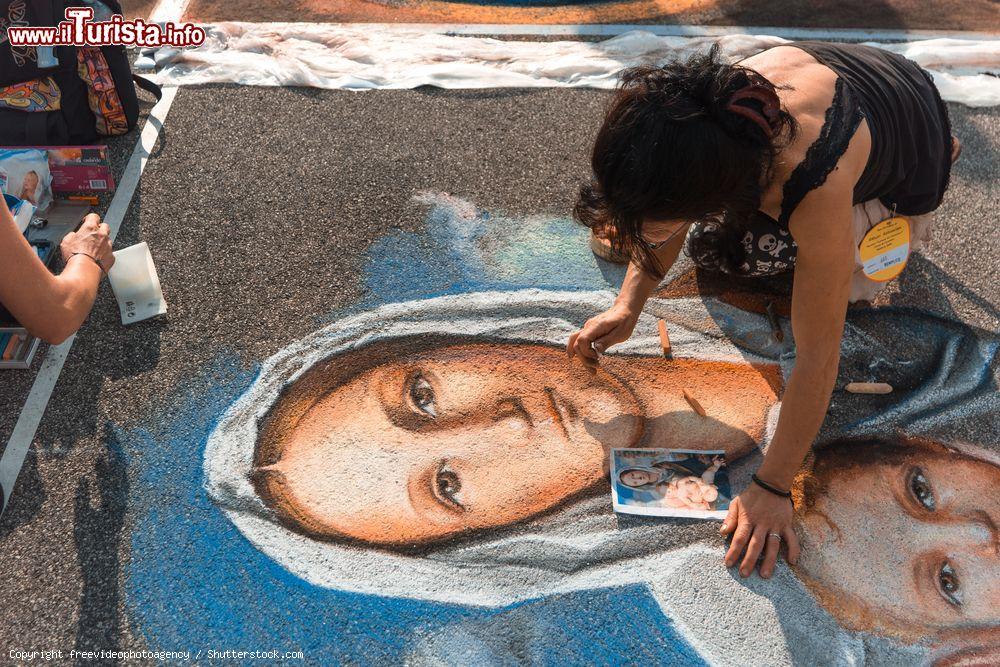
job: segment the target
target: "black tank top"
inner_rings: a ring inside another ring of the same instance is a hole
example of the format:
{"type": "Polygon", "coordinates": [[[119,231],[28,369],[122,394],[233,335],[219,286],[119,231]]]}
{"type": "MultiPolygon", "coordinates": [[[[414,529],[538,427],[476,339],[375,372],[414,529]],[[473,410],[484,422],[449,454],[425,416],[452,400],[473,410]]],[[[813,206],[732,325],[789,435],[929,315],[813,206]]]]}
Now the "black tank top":
{"type": "Polygon", "coordinates": [[[787,227],[794,210],[810,191],[821,186],[840,160],[862,120],[867,119],[872,137],[870,157],[852,195],[855,204],[875,199],[905,215],[927,214],[939,206],[949,182],[951,163],[951,130],[947,109],[929,75],[916,64],[901,56],[869,46],[806,41],[788,43],[806,52],[838,75],[832,100],[819,135],[783,186],[781,212],[777,221],[760,210],[746,220],[711,221],[693,226],[688,237],[688,255],[702,268],[746,276],[774,274],[790,270],[796,263],[797,246],[787,227]]]}
{"type": "Polygon", "coordinates": [[[837,88],[819,139],[810,147],[804,160],[793,172],[784,188],[780,222],[786,225],[791,212],[810,190],[820,186],[843,154],[862,117],[866,119],[872,136],[872,148],[866,167],[854,189],[854,204],[877,198],[889,208],[895,207],[899,213],[913,215],[929,213],[940,205],[949,181],[951,165],[951,131],[948,111],[929,74],[913,62],[900,55],[865,45],[802,41],[788,44],[806,52],[838,75],[837,88]]]}

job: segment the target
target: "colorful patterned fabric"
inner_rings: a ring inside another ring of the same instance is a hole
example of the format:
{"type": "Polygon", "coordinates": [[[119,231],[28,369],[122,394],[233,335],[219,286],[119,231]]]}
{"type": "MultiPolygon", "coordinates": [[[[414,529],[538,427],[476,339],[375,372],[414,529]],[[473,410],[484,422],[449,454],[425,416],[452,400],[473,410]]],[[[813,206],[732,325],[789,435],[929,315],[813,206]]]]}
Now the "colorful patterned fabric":
{"type": "Polygon", "coordinates": [[[59,110],[61,106],[60,102],[61,92],[57,84],[51,76],[34,80],[3,87],[0,87],[0,108],[32,112],[46,112],[59,110]]]}
{"type": "Polygon", "coordinates": [[[99,134],[106,136],[120,135],[128,132],[128,121],[107,62],[99,47],[77,47],[78,73],[81,79],[87,84],[89,105],[96,118],[96,129],[99,134]]]}

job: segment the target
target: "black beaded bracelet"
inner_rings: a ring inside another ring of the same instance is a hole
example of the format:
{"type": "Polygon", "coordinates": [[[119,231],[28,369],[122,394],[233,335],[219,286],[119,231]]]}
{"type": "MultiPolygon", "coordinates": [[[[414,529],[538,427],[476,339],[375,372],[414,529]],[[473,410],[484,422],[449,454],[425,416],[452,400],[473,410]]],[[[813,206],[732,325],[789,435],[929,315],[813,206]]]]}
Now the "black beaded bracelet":
{"type": "Polygon", "coordinates": [[[784,498],[791,499],[792,495],[791,492],[783,491],[763,481],[755,474],[752,475],[753,482],[766,491],[784,498]]]}
{"type": "Polygon", "coordinates": [[[106,272],[101,264],[96,258],[89,254],[84,252],[76,252],[71,254],[70,259],[78,255],[86,257],[96,264],[101,271],[106,274],[106,272]]]}

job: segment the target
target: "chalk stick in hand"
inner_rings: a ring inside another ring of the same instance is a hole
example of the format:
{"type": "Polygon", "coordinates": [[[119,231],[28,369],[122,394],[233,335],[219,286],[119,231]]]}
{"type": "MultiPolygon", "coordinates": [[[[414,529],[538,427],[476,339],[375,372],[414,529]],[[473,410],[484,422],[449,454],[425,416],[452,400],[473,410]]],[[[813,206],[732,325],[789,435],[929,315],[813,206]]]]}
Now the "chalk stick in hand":
{"type": "Polygon", "coordinates": [[[667,359],[672,359],[672,348],[667,329],[665,321],[663,319],[659,319],[658,324],[659,335],[663,354],[667,359]]]}
{"type": "Polygon", "coordinates": [[[893,387],[887,383],[875,382],[853,382],[845,385],[845,390],[850,393],[867,394],[887,394],[893,392],[893,387]]]}

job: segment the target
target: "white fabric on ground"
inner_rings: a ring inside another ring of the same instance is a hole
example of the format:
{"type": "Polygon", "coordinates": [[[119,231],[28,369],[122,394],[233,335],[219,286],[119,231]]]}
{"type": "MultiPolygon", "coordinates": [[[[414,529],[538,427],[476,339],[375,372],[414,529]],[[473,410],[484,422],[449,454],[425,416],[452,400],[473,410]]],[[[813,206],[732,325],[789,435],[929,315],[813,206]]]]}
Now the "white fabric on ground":
{"type": "MultiPolygon", "coordinates": [[[[694,37],[659,36],[635,30],[601,42],[561,41],[507,41],[491,38],[446,35],[389,26],[292,23],[228,23],[205,27],[208,34],[204,46],[188,50],[160,48],[154,55],[161,85],[184,85],[223,82],[265,86],[304,86],[333,89],[405,89],[428,85],[444,88],[559,87],[613,88],[618,71],[633,64],[654,62],[701,51],[718,41],[727,56],[740,57],[788,41],[774,36],[730,35],[719,37],[694,37]]],[[[1000,41],[935,39],[894,44],[871,43],[876,46],[904,54],[932,72],[945,100],[976,106],[1000,105],[1000,41]]]]}

